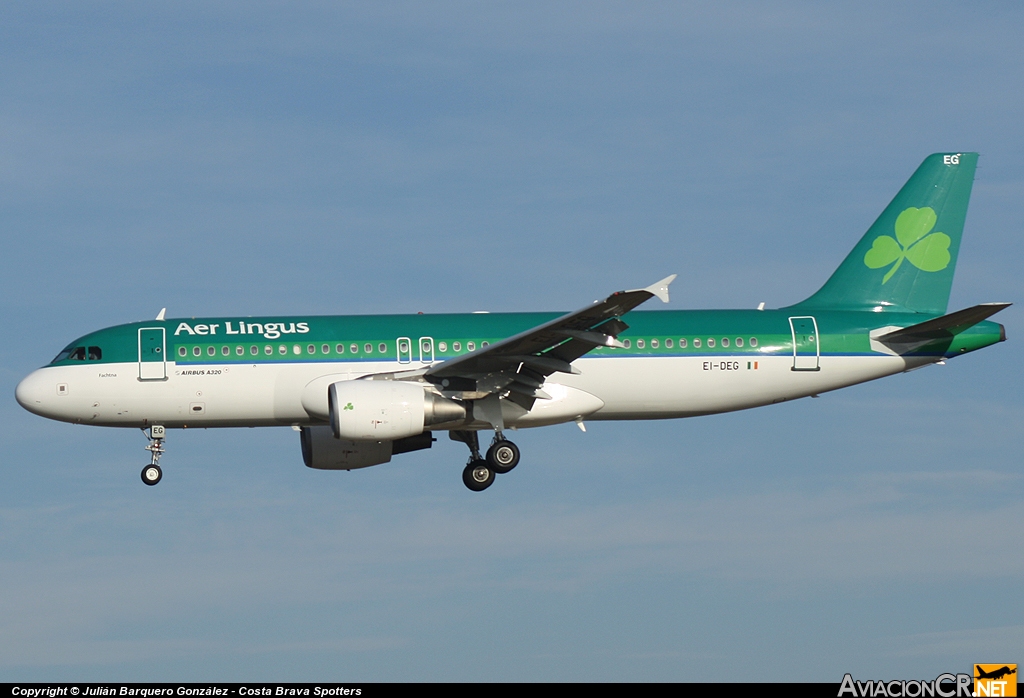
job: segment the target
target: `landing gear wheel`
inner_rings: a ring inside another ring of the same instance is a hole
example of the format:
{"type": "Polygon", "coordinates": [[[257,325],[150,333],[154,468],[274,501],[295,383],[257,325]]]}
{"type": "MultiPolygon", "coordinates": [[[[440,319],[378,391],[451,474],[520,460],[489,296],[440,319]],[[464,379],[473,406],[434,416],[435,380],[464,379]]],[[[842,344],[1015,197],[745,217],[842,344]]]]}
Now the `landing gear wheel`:
{"type": "Polygon", "coordinates": [[[144,467],[141,473],[141,478],[144,484],[151,486],[158,484],[162,478],[162,469],[157,465],[151,464],[144,467]]]}
{"type": "Polygon", "coordinates": [[[494,443],[488,450],[486,456],[486,461],[496,473],[501,474],[507,473],[517,466],[520,459],[520,452],[517,446],[510,441],[502,440],[494,443]]]}
{"type": "Polygon", "coordinates": [[[495,477],[495,472],[490,464],[481,458],[470,462],[463,471],[463,481],[467,488],[476,492],[482,491],[489,487],[494,481],[495,477]]]}

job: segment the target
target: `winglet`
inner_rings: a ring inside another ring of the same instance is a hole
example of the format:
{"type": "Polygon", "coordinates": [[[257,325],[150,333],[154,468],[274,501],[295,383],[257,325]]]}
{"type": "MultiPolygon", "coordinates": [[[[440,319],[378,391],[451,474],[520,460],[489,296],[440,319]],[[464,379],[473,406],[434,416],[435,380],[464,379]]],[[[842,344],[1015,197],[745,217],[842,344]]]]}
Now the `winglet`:
{"type": "Polygon", "coordinates": [[[160,312],[158,314],[155,319],[159,321],[161,321],[165,320],[166,308],[162,308],[160,312]]]}
{"type": "Polygon", "coordinates": [[[669,286],[677,277],[676,273],[669,276],[643,289],[660,299],[664,303],[669,303],[669,286]]]}

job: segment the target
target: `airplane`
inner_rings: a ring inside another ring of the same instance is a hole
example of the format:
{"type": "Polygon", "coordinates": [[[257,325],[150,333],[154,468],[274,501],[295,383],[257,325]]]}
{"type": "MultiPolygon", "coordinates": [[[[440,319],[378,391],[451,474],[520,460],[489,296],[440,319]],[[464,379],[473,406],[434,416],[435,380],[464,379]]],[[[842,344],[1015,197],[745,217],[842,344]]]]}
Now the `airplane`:
{"type": "Polygon", "coordinates": [[[946,314],[978,153],[938,153],[928,156],[820,290],[796,305],[771,309],[633,311],[654,296],[667,303],[673,275],[642,289],[618,292],[572,313],[493,313],[348,316],[165,318],[165,309],[152,321],[124,324],[90,333],[68,344],[51,363],[30,373],[16,388],[16,399],[25,409],[43,417],[78,424],[143,429],[151,456],[140,477],[147,486],[161,482],[166,429],[289,426],[299,432],[303,462],[312,469],[350,470],[388,463],[395,455],[431,448],[439,431],[466,445],[471,453],[462,480],[471,491],[482,491],[520,462],[519,448],[505,436],[508,430],[574,422],[585,431],[585,421],[683,418],[759,407],[810,396],[935,364],[1006,340],[1005,328],[987,319],[1011,304],[987,303],[946,314]],[[494,433],[488,449],[482,452],[479,432],[494,433]]]}
{"type": "Polygon", "coordinates": [[[981,669],[980,665],[975,665],[977,679],[990,679],[997,680],[1009,675],[1016,673],[1016,668],[1011,669],[1010,667],[1005,665],[998,669],[988,672],[981,669]]]}

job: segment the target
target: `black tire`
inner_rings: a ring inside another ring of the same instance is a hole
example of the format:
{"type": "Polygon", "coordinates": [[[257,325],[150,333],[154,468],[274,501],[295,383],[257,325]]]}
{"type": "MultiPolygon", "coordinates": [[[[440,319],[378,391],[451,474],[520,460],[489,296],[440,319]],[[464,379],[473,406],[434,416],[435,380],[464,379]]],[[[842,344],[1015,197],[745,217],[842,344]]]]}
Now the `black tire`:
{"type": "Polygon", "coordinates": [[[520,452],[517,446],[511,441],[503,440],[495,443],[488,449],[486,456],[487,462],[494,471],[499,474],[504,474],[509,472],[518,465],[520,458],[520,452]]]}
{"type": "Polygon", "coordinates": [[[153,465],[152,464],[144,467],[141,474],[141,478],[144,484],[151,486],[158,484],[162,478],[162,469],[157,465],[153,465]]]}
{"type": "Polygon", "coordinates": [[[466,487],[472,491],[477,492],[485,490],[494,482],[495,476],[495,472],[490,464],[482,459],[471,461],[466,467],[463,472],[463,481],[466,487]]]}

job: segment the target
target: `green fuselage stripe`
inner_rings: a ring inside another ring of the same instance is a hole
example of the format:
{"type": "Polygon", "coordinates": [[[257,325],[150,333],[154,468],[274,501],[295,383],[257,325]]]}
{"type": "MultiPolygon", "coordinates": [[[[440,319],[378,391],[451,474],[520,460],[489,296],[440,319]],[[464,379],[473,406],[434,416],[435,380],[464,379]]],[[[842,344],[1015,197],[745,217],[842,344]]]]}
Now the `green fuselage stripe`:
{"type": "MultiPolygon", "coordinates": [[[[241,318],[180,319],[125,324],[91,333],[72,342],[68,347],[99,347],[102,358],[91,363],[121,363],[138,361],[140,330],[164,329],[166,360],[184,364],[370,361],[402,361],[421,363],[421,341],[427,337],[432,344],[432,361],[444,360],[500,340],[558,317],[558,313],[496,313],[492,314],[350,316],[306,316],[298,318],[241,318]],[[407,340],[410,347],[399,356],[398,338],[407,340]]],[[[633,311],[623,318],[631,326],[619,337],[629,348],[597,348],[586,356],[644,357],[727,356],[750,357],[791,354],[794,350],[789,311],[700,310],[692,311],[633,311]]],[[[818,331],[817,346],[805,336],[798,338],[797,351],[816,351],[823,356],[872,356],[869,332],[883,326],[906,327],[934,317],[918,314],[841,311],[813,312],[818,331]]],[[[921,355],[957,355],[1000,341],[1000,325],[987,320],[956,336],[949,346],[921,349],[921,355]]],[[[69,357],[56,364],[79,365],[84,362],[69,357]]]]}

